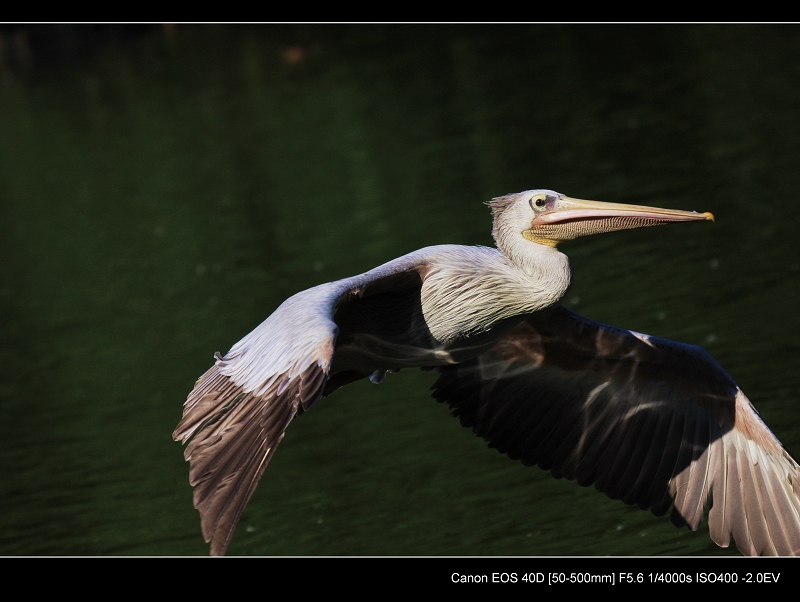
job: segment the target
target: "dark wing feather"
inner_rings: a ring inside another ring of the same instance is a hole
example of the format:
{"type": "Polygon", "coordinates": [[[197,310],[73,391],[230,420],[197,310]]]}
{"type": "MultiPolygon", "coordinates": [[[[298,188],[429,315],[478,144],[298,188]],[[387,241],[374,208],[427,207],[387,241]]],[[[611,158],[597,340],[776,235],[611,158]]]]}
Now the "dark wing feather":
{"type": "Polygon", "coordinates": [[[190,462],[190,483],[194,488],[194,506],[200,511],[202,532],[206,541],[211,542],[211,555],[221,555],[225,553],[241,514],[284,434],[285,429],[298,412],[302,403],[319,397],[324,381],[324,372],[316,365],[287,385],[282,381],[274,384],[259,397],[245,391],[219,372],[218,366],[213,367],[199,379],[187,402],[188,411],[173,435],[177,439],[185,439],[194,436],[185,449],[185,459],[190,462]],[[284,389],[278,393],[283,383],[284,389]]]}
{"type": "Polygon", "coordinates": [[[528,465],[537,465],[555,475],[596,487],[610,496],[662,516],[672,505],[672,522],[696,530],[703,517],[704,507],[709,507],[710,536],[721,546],[728,546],[732,534],[743,554],[800,555],[800,469],[759,417],[733,380],[704,349],[597,324],[560,306],[530,316],[480,357],[457,365],[442,367],[432,395],[439,401],[447,403],[461,422],[501,452],[528,465]]]}

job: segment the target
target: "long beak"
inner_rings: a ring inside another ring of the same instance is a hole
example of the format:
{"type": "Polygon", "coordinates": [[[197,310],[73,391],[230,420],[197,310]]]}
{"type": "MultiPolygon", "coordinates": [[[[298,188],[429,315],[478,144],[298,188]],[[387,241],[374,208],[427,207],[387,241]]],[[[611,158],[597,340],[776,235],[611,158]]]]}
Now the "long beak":
{"type": "Polygon", "coordinates": [[[590,235],[681,222],[705,220],[714,220],[714,215],[708,212],[700,213],[687,211],[575,199],[561,195],[546,210],[538,214],[531,222],[531,228],[522,233],[525,238],[540,244],[555,246],[559,243],[590,235]]]}
{"type": "Polygon", "coordinates": [[[700,213],[692,211],[675,210],[634,205],[611,203],[578,199],[562,196],[557,201],[552,210],[542,213],[535,219],[533,223],[550,224],[574,220],[579,220],[620,217],[624,218],[641,219],[645,221],[656,220],[660,222],[677,222],[707,220],[714,220],[713,214],[709,212],[700,213]]]}

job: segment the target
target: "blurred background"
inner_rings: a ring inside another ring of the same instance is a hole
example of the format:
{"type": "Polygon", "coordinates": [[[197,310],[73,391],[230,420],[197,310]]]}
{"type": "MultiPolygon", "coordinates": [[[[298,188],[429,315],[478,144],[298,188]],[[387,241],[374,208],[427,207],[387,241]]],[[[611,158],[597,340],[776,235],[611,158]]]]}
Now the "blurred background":
{"type": "MultiPolygon", "coordinates": [[[[492,245],[489,198],[540,186],[583,198],[714,212],[718,221],[624,232],[562,245],[572,262],[575,283],[564,303],[592,319],[706,347],[735,378],[791,453],[800,457],[799,299],[800,157],[800,29],[796,26],[393,25],[169,26],[60,26],[0,27],[0,540],[0,555],[206,555],[181,447],[170,436],[196,378],[291,294],[321,282],[346,277],[423,246],[446,243],[492,245]]],[[[293,423],[240,522],[229,555],[736,555],[711,543],[705,522],[696,533],[501,456],[465,429],[428,395],[435,374],[404,370],[377,386],[363,381],[340,390],[293,423]]]]}

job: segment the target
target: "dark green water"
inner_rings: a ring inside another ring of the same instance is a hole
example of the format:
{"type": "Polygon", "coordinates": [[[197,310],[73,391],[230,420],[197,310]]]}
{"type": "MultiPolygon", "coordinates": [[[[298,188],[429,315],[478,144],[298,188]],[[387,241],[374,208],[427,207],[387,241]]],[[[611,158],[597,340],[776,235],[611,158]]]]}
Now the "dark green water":
{"type": "MultiPolygon", "coordinates": [[[[797,281],[800,276],[800,29],[796,26],[368,26],[178,27],[172,32],[153,27],[127,39],[104,39],[74,60],[14,64],[8,35],[0,89],[0,555],[206,555],[180,445],[170,439],[186,395],[218,349],[223,353],[295,291],[362,271],[419,247],[440,243],[491,244],[489,211],[482,202],[504,193],[545,186],[581,198],[713,211],[718,221],[614,234],[565,244],[575,274],[567,305],[593,319],[706,347],[729,370],[794,457],[800,456],[800,322],[797,281]]],[[[338,392],[293,423],[240,523],[229,554],[306,555],[729,555],[711,542],[704,523],[696,534],[499,455],[464,429],[427,395],[434,375],[405,370],[378,386],[360,382],[338,392]]]]}

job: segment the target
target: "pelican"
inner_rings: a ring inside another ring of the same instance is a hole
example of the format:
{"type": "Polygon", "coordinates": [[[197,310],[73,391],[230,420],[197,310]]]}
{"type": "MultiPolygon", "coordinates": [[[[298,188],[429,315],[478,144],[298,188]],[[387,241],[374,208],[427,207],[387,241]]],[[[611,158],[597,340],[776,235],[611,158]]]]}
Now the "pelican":
{"type": "Polygon", "coordinates": [[[213,556],[225,554],[241,515],[291,421],[343,385],[365,378],[379,384],[388,374],[409,366],[438,371],[432,397],[448,405],[454,417],[500,452],[528,466],[533,465],[660,516],[670,510],[673,524],[697,530],[707,506],[710,537],[723,548],[733,539],[740,552],[749,555],[800,555],[800,470],[728,373],[703,349],[597,323],[559,305],[572,280],[569,262],[556,245],[583,236],[672,223],[714,219],[712,214],[574,199],[550,190],[531,190],[492,199],[494,247],[443,245],[420,249],[356,276],[323,284],[293,295],[223,357],[215,353],[215,364],[195,382],[173,437],[183,442],[203,534],[213,556]]]}

